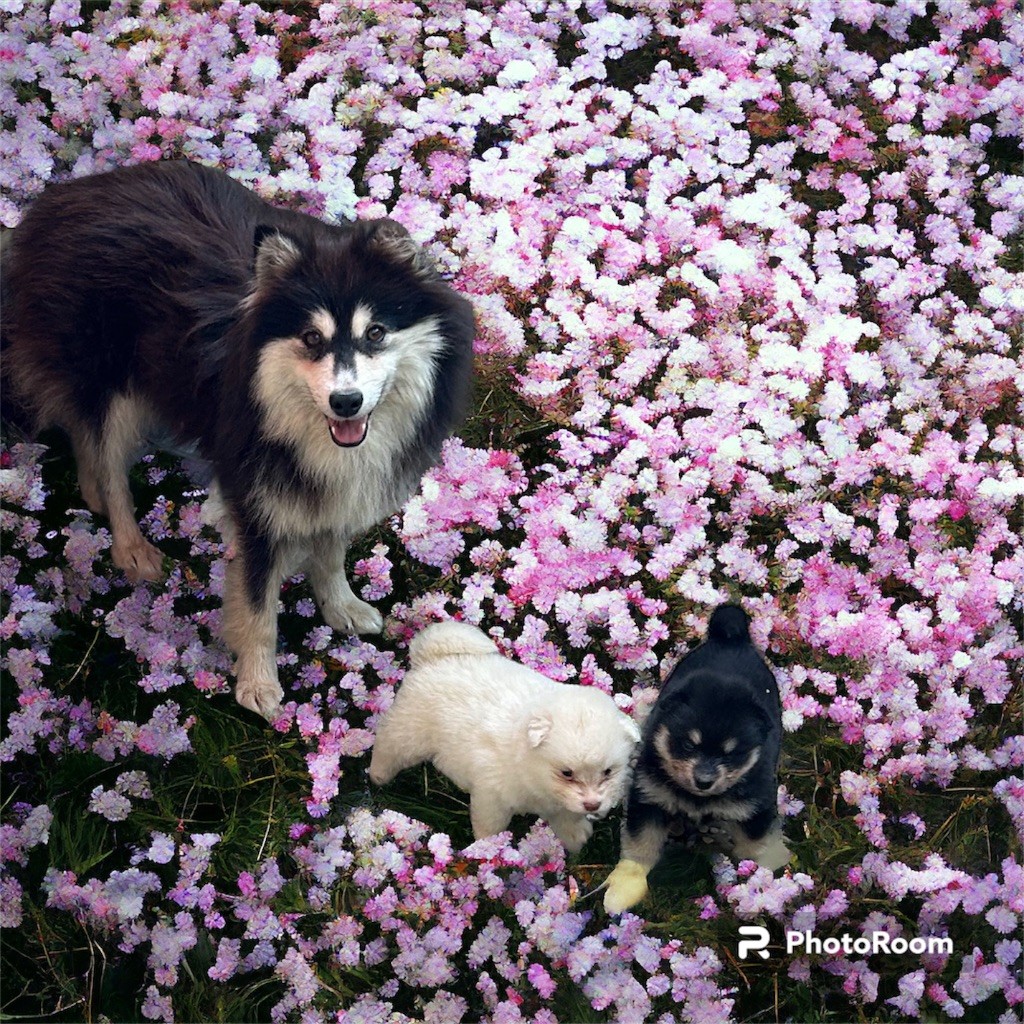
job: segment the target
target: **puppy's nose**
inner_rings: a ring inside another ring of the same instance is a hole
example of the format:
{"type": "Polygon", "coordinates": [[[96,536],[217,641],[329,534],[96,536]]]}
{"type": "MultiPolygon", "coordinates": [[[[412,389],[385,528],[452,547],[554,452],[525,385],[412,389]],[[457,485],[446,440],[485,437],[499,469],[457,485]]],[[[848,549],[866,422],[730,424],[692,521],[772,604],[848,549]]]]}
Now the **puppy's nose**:
{"type": "Polygon", "coordinates": [[[588,801],[583,801],[583,809],[588,813],[593,813],[600,809],[601,803],[599,800],[592,800],[588,801]]]}
{"type": "Polygon", "coordinates": [[[716,780],[716,776],[709,776],[711,777],[695,775],[694,777],[694,781],[698,789],[703,790],[710,789],[714,784],[716,780]]]}
{"type": "Polygon", "coordinates": [[[363,403],[363,396],[361,391],[357,390],[335,391],[330,394],[329,403],[332,410],[336,415],[342,418],[351,418],[358,413],[363,403]]]}

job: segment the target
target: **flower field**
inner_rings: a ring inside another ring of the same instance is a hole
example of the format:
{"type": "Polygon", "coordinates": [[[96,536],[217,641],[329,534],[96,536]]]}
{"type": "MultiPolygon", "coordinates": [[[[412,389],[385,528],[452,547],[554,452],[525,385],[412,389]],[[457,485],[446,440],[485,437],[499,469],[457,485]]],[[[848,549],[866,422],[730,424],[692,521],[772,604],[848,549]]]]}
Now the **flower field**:
{"type": "Polygon", "coordinates": [[[255,3],[0,0],[0,221],[9,228],[49,181],[128,163],[185,156],[222,167],[270,200],[331,219],[390,215],[404,223],[478,312],[476,380],[471,417],[404,509],[353,547],[352,586],[387,617],[382,637],[351,639],[326,628],[301,577],[285,584],[279,660],[287,704],[268,726],[230,696],[230,656],[218,637],[224,547],[200,514],[207,480],[199,463],[149,455],[134,477],[143,530],[168,554],[166,583],[134,589],[110,566],[107,523],[83,511],[67,440],[53,433],[30,442],[6,427],[0,461],[3,812],[0,827],[0,1011],[6,1019],[64,1021],[681,1021],[1021,1021],[1024,795],[1024,520],[1024,163],[1024,18],[1011,0],[482,0],[255,3]],[[544,824],[517,818],[510,833],[473,843],[464,795],[431,769],[413,769],[378,791],[365,778],[375,724],[402,679],[408,640],[425,623],[457,615],[490,631],[506,653],[557,679],[603,688],[639,718],[675,659],[702,636],[711,609],[739,600],[781,684],[785,717],[780,803],[793,860],[783,873],[674,848],[651,876],[651,896],[632,913],[609,918],[596,891],[618,858],[618,813],[571,859],[544,824]],[[829,936],[949,936],[953,955],[787,953],[786,930],[829,936]],[[769,958],[738,959],[738,927],[768,927],[769,958]]]}

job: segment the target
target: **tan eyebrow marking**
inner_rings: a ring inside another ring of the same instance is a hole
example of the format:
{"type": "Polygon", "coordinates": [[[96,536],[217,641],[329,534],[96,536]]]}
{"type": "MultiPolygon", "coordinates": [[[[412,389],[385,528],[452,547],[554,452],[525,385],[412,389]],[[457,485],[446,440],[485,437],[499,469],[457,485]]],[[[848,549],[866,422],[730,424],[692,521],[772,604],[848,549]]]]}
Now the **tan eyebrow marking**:
{"type": "Polygon", "coordinates": [[[337,324],[334,317],[326,309],[318,308],[311,313],[310,318],[310,323],[327,341],[331,341],[336,333],[337,329],[337,324]]]}
{"type": "Polygon", "coordinates": [[[365,304],[358,304],[353,312],[351,323],[351,336],[354,338],[362,338],[373,319],[373,310],[365,304]]]}

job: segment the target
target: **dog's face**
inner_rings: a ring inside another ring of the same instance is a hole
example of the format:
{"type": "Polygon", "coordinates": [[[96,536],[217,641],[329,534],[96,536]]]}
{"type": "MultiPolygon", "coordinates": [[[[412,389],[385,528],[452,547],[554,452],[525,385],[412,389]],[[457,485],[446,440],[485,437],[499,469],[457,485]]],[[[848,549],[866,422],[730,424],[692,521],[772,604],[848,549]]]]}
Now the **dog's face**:
{"type": "MultiPolygon", "coordinates": [[[[634,746],[640,737],[640,731],[631,718],[616,709],[596,700],[553,705],[547,712],[532,719],[527,729],[534,776],[556,803],[572,813],[603,817],[621,801],[628,776],[628,768],[634,746]]],[[[572,696],[594,696],[585,691],[572,696]]]]}
{"type": "Polygon", "coordinates": [[[732,691],[727,688],[709,686],[703,691],[699,684],[696,691],[677,695],[660,710],[651,734],[651,742],[663,769],[673,783],[689,794],[702,797],[718,796],[727,792],[758,765],[770,723],[764,713],[745,693],[732,691]]]}
{"type": "Polygon", "coordinates": [[[254,291],[245,302],[257,325],[255,332],[260,348],[254,383],[255,396],[266,414],[264,432],[276,438],[309,445],[328,439],[338,448],[360,447],[374,429],[374,414],[389,404],[413,425],[425,411],[433,387],[438,357],[445,345],[454,295],[443,285],[417,245],[397,223],[386,221],[361,222],[348,231],[323,225],[315,237],[296,239],[272,230],[257,230],[254,291]]]}

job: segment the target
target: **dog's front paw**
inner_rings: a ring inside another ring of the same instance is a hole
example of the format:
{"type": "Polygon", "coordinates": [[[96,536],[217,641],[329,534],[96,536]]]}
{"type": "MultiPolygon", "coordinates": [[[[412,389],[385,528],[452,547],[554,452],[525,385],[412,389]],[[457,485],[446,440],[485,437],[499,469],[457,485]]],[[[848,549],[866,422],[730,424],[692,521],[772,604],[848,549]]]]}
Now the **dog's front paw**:
{"type": "Polygon", "coordinates": [[[712,822],[713,823],[704,823],[697,827],[700,838],[705,844],[713,846],[727,853],[731,853],[735,846],[735,837],[728,829],[712,822]]]}
{"type": "Polygon", "coordinates": [[[350,635],[373,634],[382,632],[384,623],[383,616],[371,605],[357,598],[353,597],[343,602],[325,602],[320,608],[326,623],[337,631],[350,635]]]}
{"type": "Polygon", "coordinates": [[[621,913],[642,900],[648,891],[647,879],[648,869],[639,863],[628,859],[621,859],[608,878],[604,902],[605,910],[611,914],[621,913]]]}
{"type": "Polygon", "coordinates": [[[123,571],[132,585],[144,581],[157,581],[163,577],[163,554],[139,534],[127,542],[115,539],[111,554],[114,565],[123,571]]]}
{"type": "Polygon", "coordinates": [[[755,856],[756,861],[760,866],[765,867],[774,872],[786,866],[790,861],[793,855],[786,843],[781,831],[772,831],[763,841],[755,856]]]}
{"type": "Polygon", "coordinates": [[[569,853],[575,854],[580,850],[593,833],[593,823],[585,817],[549,821],[550,826],[569,853]]]}
{"type": "Polygon", "coordinates": [[[240,705],[253,711],[270,721],[275,717],[283,697],[283,691],[276,679],[251,679],[239,678],[236,684],[235,691],[236,700],[240,705]]]}
{"type": "Polygon", "coordinates": [[[389,756],[379,734],[374,744],[371,760],[368,770],[368,777],[373,784],[379,786],[384,785],[392,780],[399,770],[394,758],[389,756]]]}

